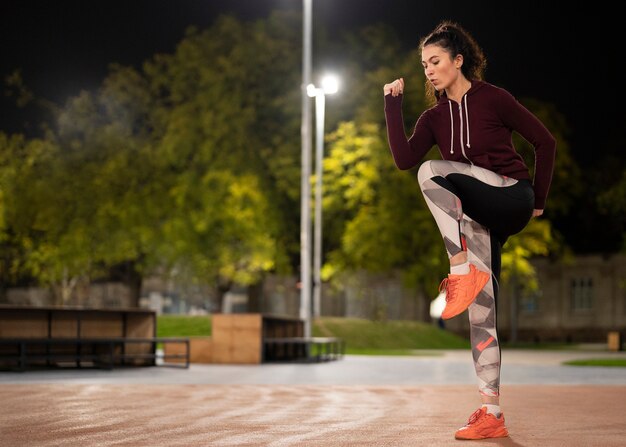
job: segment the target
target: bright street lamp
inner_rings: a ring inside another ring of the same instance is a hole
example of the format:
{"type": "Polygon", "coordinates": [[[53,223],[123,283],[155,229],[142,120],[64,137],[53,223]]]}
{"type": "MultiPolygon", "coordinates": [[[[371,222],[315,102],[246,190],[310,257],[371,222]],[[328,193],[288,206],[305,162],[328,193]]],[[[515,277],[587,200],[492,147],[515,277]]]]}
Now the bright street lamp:
{"type": "Polygon", "coordinates": [[[337,77],[328,75],[321,80],[322,88],[317,88],[312,84],[307,85],[307,93],[309,97],[315,97],[316,103],[316,151],[315,172],[316,176],[315,195],[314,240],[314,255],[313,268],[314,272],[313,287],[313,312],[315,317],[321,316],[321,270],[322,248],[322,174],[324,135],[325,95],[337,93],[339,84],[337,77]]]}
{"type": "Polygon", "coordinates": [[[332,75],[326,75],[322,80],[322,89],[325,94],[333,94],[337,92],[339,86],[339,82],[337,77],[332,75]]]}

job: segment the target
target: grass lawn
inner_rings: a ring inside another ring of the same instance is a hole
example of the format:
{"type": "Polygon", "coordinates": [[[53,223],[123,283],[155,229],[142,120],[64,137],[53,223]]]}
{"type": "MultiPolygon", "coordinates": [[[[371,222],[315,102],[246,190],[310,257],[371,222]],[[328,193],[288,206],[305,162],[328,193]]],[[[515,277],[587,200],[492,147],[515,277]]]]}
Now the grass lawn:
{"type": "Polygon", "coordinates": [[[579,366],[591,366],[614,367],[626,367],[626,358],[611,359],[601,358],[596,359],[585,359],[568,361],[563,363],[564,365],[579,366]]]}
{"type": "MultiPolygon", "coordinates": [[[[314,336],[333,336],[341,338],[346,342],[346,354],[377,355],[436,355],[426,352],[419,352],[415,350],[469,348],[469,341],[430,324],[420,322],[406,321],[373,322],[365,319],[324,317],[314,321],[312,332],[314,336]]],[[[157,317],[157,337],[176,337],[207,336],[211,335],[211,316],[161,315],[157,317]]]]}
{"type": "MultiPolygon", "coordinates": [[[[390,355],[421,356],[438,355],[427,350],[440,349],[469,349],[470,345],[468,340],[441,329],[432,324],[412,321],[396,321],[376,322],[364,319],[332,317],[324,317],[313,320],[313,336],[332,336],[342,338],[346,344],[346,353],[356,355],[390,355]]],[[[157,317],[157,337],[177,337],[210,336],[212,332],[211,316],[161,315],[157,317]]],[[[544,342],[538,343],[503,343],[502,348],[509,349],[562,350],[580,350],[579,345],[575,344],[544,342]]],[[[591,359],[566,363],[581,366],[626,366],[626,359],[591,359]]]]}
{"type": "Polygon", "coordinates": [[[431,324],[412,321],[398,321],[376,322],[363,319],[326,317],[314,320],[313,336],[333,336],[341,338],[346,342],[346,354],[389,355],[424,355],[414,350],[429,349],[446,349],[469,348],[469,341],[449,332],[443,330],[431,324]]]}
{"type": "Polygon", "coordinates": [[[159,315],[157,318],[157,337],[180,337],[203,336],[211,336],[211,319],[209,315],[205,316],[170,315],[159,315]]]}

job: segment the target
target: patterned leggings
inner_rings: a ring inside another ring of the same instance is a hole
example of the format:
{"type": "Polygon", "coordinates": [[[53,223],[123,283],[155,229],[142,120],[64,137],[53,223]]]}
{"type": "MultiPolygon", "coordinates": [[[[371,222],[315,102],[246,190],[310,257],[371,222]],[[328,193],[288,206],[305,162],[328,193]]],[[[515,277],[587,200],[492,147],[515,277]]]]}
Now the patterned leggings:
{"type": "Polygon", "coordinates": [[[484,272],[491,273],[491,278],[468,309],[470,325],[470,336],[474,363],[481,395],[498,396],[500,377],[500,352],[496,324],[496,305],[501,265],[501,249],[508,237],[521,231],[530,220],[534,206],[534,192],[530,181],[512,179],[474,165],[444,160],[430,160],[422,164],[418,173],[419,184],[427,204],[435,219],[443,238],[449,258],[462,251],[467,251],[468,261],[484,272]]]}

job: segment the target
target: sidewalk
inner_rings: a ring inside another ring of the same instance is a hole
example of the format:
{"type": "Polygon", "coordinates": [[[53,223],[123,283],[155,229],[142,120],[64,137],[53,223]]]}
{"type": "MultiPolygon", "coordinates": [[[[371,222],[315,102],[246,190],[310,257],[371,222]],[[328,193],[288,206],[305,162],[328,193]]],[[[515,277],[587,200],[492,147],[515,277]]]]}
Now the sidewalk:
{"type": "MultiPolygon", "coordinates": [[[[54,371],[0,374],[0,445],[15,446],[327,446],[452,446],[463,442],[454,440],[454,432],[478,406],[479,400],[470,355],[468,351],[441,351],[439,356],[403,357],[350,356],[335,362],[307,365],[279,364],[247,366],[219,365],[194,365],[188,370],[159,367],[112,370],[54,371]]],[[[511,436],[503,439],[469,443],[476,446],[623,446],[626,436],[626,370],[622,368],[586,368],[559,366],[563,359],[614,356],[608,353],[521,351],[504,351],[503,355],[502,404],[511,436]]]]}
{"type": "MultiPolygon", "coordinates": [[[[189,370],[165,367],[117,369],[110,371],[93,369],[85,370],[72,369],[15,373],[6,372],[0,373],[0,384],[48,383],[99,384],[269,384],[292,385],[430,385],[475,385],[476,379],[470,350],[417,351],[418,356],[346,356],[343,360],[313,364],[211,365],[192,364],[189,370]]],[[[608,368],[563,366],[562,362],[575,359],[598,358],[626,358],[626,352],[612,353],[607,352],[508,350],[502,350],[501,384],[519,384],[626,385],[626,368],[608,368]]]]}

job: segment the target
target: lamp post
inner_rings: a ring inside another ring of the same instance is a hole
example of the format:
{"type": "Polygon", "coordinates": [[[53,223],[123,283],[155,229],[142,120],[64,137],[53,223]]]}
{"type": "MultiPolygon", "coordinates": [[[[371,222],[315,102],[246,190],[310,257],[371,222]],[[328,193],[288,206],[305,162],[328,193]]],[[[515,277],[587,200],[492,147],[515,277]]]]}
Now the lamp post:
{"type": "Polygon", "coordinates": [[[322,190],[324,131],[325,107],[325,94],[335,94],[338,90],[338,78],[328,75],[322,79],[321,88],[317,88],[312,84],[307,85],[307,93],[309,97],[315,97],[316,111],[316,148],[315,171],[316,176],[315,195],[314,238],[314,253],[313,268],[314,272],[313,285],[313,315],[318,318],[321,314],[321,270],[322,248],[322,190]]]}
{"type": "Polygon", "coordinates": [[[311,334],[311,253],[310,249],[311,245],[310,236],[311,231],[310,216],[310,204],[311,140],[310,136],[311,122],[310,103],[307,94],[307,87],[311,81],[312,51],[312,0],[303,0],[303,63],[302,67],[303,81],[301,88],[302,119],[301,130],[301,199],[300,252],[300,317],[304,322],[304,335],[309,338],[311,334]]]}

